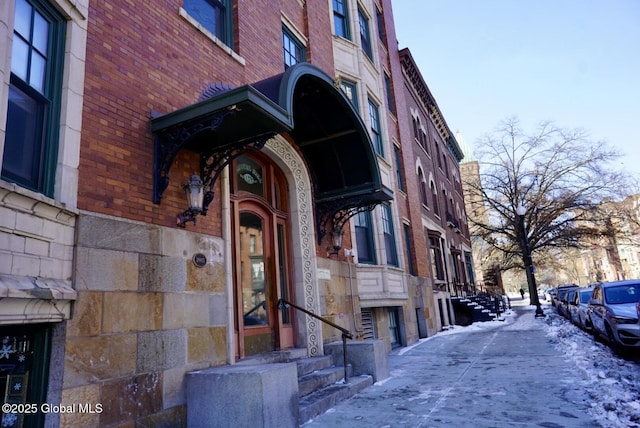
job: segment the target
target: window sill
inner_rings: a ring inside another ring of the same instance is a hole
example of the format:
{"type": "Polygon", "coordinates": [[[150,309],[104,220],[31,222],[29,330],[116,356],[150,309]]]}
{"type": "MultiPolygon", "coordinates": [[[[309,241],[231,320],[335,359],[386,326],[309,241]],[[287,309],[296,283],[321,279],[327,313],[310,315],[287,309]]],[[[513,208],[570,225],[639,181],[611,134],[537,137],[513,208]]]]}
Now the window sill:
{"type": "Polygon", "coordinates": [[[179,10],[179,15],[192,25],[199,31],[208,38],[221,49],[225,52],[233,59],[242,65],[246,65],[246,60],[235,52],[221,40],[214,35],[208,30],[201,25],[196,19],[189,15],[187,11],[181,7],[179,10]]]}
{"type": "Polygon", "coordinates": [[[37,206],[41,204],[56,208],[61,212],[66,212],[69,217],[74,217],[78,214],[78,210],[69,208],[65,203],[58,201],[38,192],[24,188],[17,184],[0,179],[0,206],[10,206],[21,211],[28,212],[33,212],[37,211],[37,206]],[[18,197],[8,196],[11,194],[19,195],[18,197]]]}

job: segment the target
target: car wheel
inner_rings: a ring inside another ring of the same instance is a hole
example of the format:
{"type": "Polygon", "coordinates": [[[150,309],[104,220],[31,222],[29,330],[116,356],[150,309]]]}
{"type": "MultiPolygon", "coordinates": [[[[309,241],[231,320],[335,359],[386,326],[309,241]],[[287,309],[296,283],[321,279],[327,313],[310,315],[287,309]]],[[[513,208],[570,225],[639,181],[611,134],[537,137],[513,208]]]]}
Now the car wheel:
{"type": "Polygon", "coordinates": [[[612,350],[616,355],[620,355],[622,353],[622,349],[621,345],[617,342],[613,333],[612,330],[608,324],[606,324],[605,327],[607,339],[609,343],[609,345],[612,350]]]}
{"type": "Polygon", "coordinates": [[[585,320],[585,330],[592,334],[595,334],[595,332],[593,324],[590,317],[586,315],[585,320]]]}

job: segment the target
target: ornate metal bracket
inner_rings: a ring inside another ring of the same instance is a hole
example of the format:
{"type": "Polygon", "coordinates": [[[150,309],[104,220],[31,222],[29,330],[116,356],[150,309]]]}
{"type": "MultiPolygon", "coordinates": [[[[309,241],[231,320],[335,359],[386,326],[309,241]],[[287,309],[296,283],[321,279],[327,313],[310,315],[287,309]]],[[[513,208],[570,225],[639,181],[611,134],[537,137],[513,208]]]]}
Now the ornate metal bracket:
{"type": "Polygon", "coordinates": [[[163,193],[170,183],[169,172],[175,158],[180,151],[198,134],[205,131],[212,131],[218,128],[228,116],[235,114],[235,108],[230,107],[219,112],[205,120],[201,119],[172,128],[156,136],[154,142],[154,174],[153,203],[159,204],[163,193]]]}
{"type": "Polygon", "coordinates": [[[335,201],[318,204],[317,209],[317,241],[319,246],[328,231],[329,224],[334,228],[342,229],[342,228],[350,218],[361,212],[371,211],[382,202],[378,201],[372,203],[356,202],[352,201],[335,201]]]}
{"type": "Polygon", "coordinates": [[[214,197],[214,186],[221,172],[232,160],[241,155],[250,149],[261,150],[269,139],[275,135],[275,132],[259,136],[249,141],[243,141],[235,143],[222,149],[218,149],[214,147],[209,151],[201,153],[201,169],[203,182],[206,190],[204,195],[202,215],[206,216],[208,208],[214,197]]]}
{"type": "MultiPolygon", "coordinates": [[[[159,204],[163,194],[170,182],[169,171],[178,153],[190,144],[197,135],[206,131],[215,131],[225,120],[229,116],[236,113],[235,107],[229,107],[205,119],[200,118],[189,123],[184,123],[156,136],[155,142],[153,203],[159,204]]],[[[214,186],[222,170],[234,159],[250,149],[261,150],[269,139],[277,133],[271,132],[253,138],[226,144],[213,141],[200,150],[200,162],[201,176],[205,188],[202,215],[206,215],[208,208],[214,197],[214,186]]]]}

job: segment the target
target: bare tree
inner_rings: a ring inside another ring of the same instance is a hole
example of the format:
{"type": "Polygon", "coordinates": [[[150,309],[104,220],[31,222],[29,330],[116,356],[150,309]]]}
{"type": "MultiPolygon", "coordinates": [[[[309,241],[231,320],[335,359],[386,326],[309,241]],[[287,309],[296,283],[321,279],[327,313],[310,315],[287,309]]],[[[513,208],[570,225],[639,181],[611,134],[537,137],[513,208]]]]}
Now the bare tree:
{"type": "Polygon", "coordinates": [[[466,183],[466,190],[473,193],[469,199],[482,206],[471,207],[470,212],[479,213],[470,217],[473,229],[493,250],[493,264],[498,257],[504,270],[522,266],[524,250],[522,220],[525,224],[531,253],[536,253],[536,264],[542,265],[553,252],[547,250],[579,247],[584,238],[601,234],[612,225],[607,219],[618,215],[609,209],[603,211],[599,209],[604,202],[625,199],[631,189],[629,176],[610,167],[619,154],[602,142],[591,141],[583,130],[567,130],[559,128],[548,122],[542,123],[533,135],[524,135],[516,118],[505,120],[494,134],[484,136],[480,141],[475,154],[480,164],[480,181],[466,183]],[[526,208],[525,216],[521,219],[515,212],[520,204],[526,208]]]}

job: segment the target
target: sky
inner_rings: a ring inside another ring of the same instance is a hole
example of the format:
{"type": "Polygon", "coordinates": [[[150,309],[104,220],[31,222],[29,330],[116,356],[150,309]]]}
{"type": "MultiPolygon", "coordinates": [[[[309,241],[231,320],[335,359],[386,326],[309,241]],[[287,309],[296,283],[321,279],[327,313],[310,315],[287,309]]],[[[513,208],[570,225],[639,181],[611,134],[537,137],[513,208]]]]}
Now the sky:
{"type": "Polygon", "coordinates": [[[408,47],[451,130],[460,132],[465,142],[474,150],[474,142],[483,135],[492,133],[503,120],[516,116],[527,134],[532,133],[541,121],[552,121],[561,128],[584,129],[593,141],[603,141],[623,154],[617,165],[633,174],[640,175],[640,17],[640,0],[391,0],[399,49],[408,47]]]}

